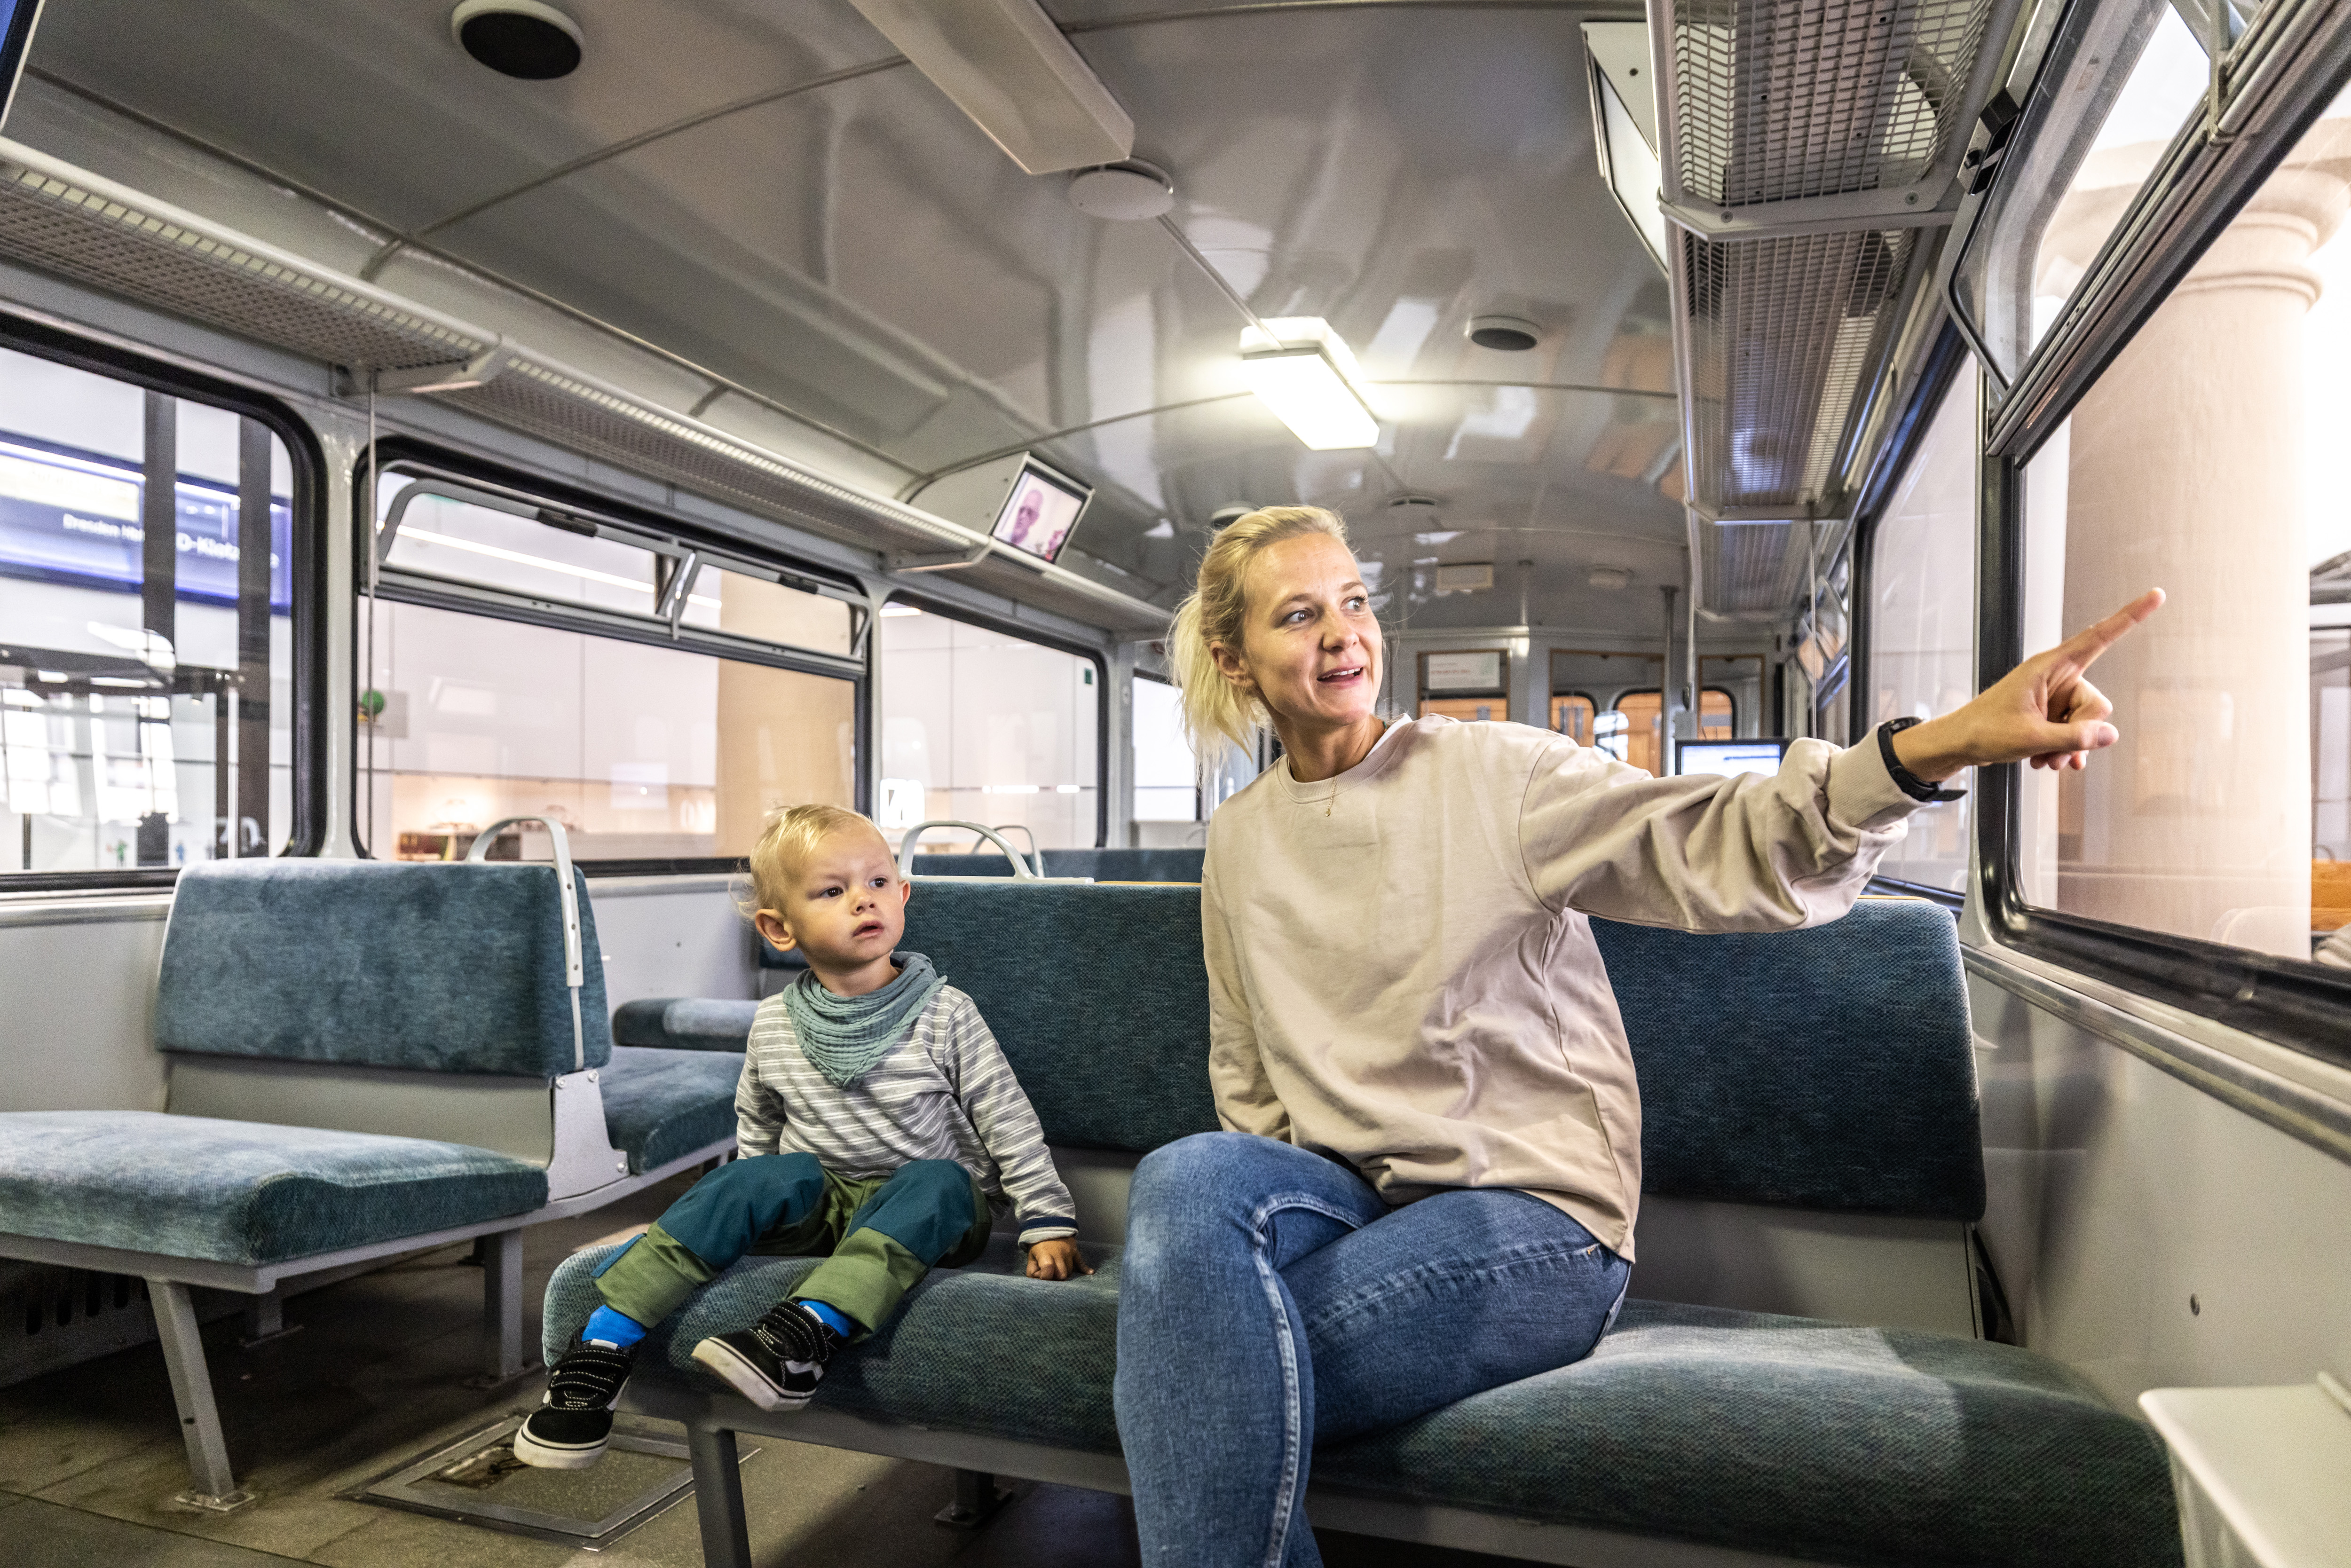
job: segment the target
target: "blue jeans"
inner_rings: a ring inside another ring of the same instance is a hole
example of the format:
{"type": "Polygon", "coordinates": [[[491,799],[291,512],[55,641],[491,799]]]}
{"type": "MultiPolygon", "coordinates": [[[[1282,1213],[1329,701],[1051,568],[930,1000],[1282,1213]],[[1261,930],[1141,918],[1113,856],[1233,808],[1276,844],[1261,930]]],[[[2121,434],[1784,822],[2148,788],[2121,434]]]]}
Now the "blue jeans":
{"type": "Polygon", "coordinates": [[[1350,1168],[1286,1144],[1243,1134],[1198,1134],[1162,1147],[1141,1161],[1132,1188],[1120,1291],[1114,1403],[1145,1563],[1221,1568],[1317,1568],[1321,1561],[1301,1507],[1313,1445],[1391,1427],[1491,1387],[1575,1363],[1590,1353],[1622,1301],[1630,1267],[1560,1209],[1512,1189],[1453,1189],[1393,1210],[1350,1168]]]}

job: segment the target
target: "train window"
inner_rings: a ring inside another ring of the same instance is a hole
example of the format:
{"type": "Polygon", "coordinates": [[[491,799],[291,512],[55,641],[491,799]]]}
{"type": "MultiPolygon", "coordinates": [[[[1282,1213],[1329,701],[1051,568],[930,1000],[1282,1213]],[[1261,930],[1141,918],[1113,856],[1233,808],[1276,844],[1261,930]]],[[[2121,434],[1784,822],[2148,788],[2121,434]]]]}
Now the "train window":
{"type": "Polygon", "coordinates": [[[1022,848],[1080,848],[1098,845],[1102,829],[1101,665],[1095,659],[901,601],[883,609],[877,641],[881,707],[885,831],[894,832],[925,819],[971,821],[998,829],[1022,848]]]}
{"type": "MultiPolygon", "coordinates": [[[[1979,389],[1972,363],[1948,388],[1891,497],[1865,533],[1865,599],[1868,608],[1865,720],[1868,728],[1901,717],[1933,718],[1964,705],[1974,692],[1976,424],[1979,389]]],[[[1880,862],[1882,876],[1953,893],[1964,890],[1970,862],[1970,790],[1961,800],[1927,806],[1910,819],[1907,838],[1880,862]]],[[[1973,780],[1962,779],[1953,786],[1968,789],[1973,780]]]]}
{"type": "Polygon", "coordinates": [[[2351,501],[2340,481],[2339,433],[2351,410],[2351,237],[2339,226],[2351,149],[2351,101],[2338,101],[2294,147],[2031,458],[2022,474],[2024,645],[2044,646],[2155,584],[2171,596],[2158,617],[2107,653],[2091,674],[2113,703],[2121,743],[2084,772],[2023,772],[2016,872],[2027,902],[2105,921],[2303,960],[2351,915],[2338,868],[2351,853],[2344,816],[2351,738],[2342,564],[2351,547],[2351,501]]]}
{"type": "MultiPolygon", "coordinates": [[[[360,605],[358,812],[371,853],[403,860],[460,858],[489,822],[516,814],[544,815],[563,823],[576,857],[604,871],[650,871],[732,861],[748,852],[768,815],[782,805],[855,802],[857,664],[815,655],[848,652],[850,604],[782,585],[746,559],[722,568],[649,531],[641,534],[424,476],[387,469],[378,499],[383,565],[376,594],[360,605]]],[[[541,831],[503,833],[492,858],[542,858],[550,850],[541,831]]]]}
{"type": "Polygon", "coordinates": [[[25,353],[0,349],[0,866],[8,874],[169,870],[200,859],[283,853],[295,827],[292,734],[293,466],[284,442],[256,416],[25,353]]]}
{"type": "Polygon", "coordinates": [[[1662,729],[1662,698],[1658,689],[1650,689],[1623,693],[1612,706],[1625,718],[1624,761],[1660,778],[1666,773],[1662,729]]]}
{"type": "Polygon", "coordinates": [[[1200,803],[1196,760],[1183,722],[1179,692],[1172,684],[1138,674],[1133,682],[1132,745],[1134,821],[1191,822],[1199,820],[1200,803]]]}
{"type": "MultiPolygon", "coordinates": [[[[2210,85],[2210,56],[2181,12],[2201,9],[2157,0],[2132,0],[2123,4],[2075,8],[2050,57],[2055,87],[2036,89],[2045,108],[1996,183],[1988,210],[1960,264],[1959,277],[1988,352],[2011,382],[2059,317],[2180,130],[2201,110],[2210,85]]],[[[2240,13],[2230,6],[2233,32],[2240,13]]]]}

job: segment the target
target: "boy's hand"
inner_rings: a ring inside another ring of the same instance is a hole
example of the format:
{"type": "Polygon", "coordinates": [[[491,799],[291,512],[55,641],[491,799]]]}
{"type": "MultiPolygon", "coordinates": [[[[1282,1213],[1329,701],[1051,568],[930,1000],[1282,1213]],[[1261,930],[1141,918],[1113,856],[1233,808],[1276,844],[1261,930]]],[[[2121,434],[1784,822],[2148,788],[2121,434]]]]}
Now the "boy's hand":
{"type": "Polygon", "coordinates": [[[1061,1280],[1095,1272],[1082,1259],[1073,1241],[1068,1239],[1055,1239],[1033,1244],[1028,1250],[1026,1270],[1028,1277],[1034,1279],[1061,1280]]]}

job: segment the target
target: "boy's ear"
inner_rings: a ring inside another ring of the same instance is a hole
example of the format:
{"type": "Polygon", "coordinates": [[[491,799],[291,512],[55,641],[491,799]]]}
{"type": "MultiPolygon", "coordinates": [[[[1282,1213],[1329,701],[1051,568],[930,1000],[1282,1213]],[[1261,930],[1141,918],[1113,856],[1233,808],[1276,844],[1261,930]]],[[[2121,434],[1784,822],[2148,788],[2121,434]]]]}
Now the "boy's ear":
{"type": "Polygon", "coordinates": [[[796,945],[796,940],[788,925],[774,911],[762,909],[755,914],[754,924],[760,936],[773,947],[779,952],[790,951],[796,945]]]}
{"type": "Polygon", "coordinates": [[[902,909],[910,898],[912,891],[912,878],[902,878],[899,882],[902,909]]]}

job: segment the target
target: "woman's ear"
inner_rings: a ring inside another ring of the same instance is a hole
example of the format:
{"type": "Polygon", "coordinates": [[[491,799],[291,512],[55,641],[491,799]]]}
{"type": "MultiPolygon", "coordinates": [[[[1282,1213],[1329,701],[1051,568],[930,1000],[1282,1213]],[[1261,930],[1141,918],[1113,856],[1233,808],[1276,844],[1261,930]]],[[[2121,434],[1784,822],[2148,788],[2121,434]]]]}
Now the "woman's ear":
{"type": "Polygon", "coordinates": [[[763,909],[757,912],[754,917],[754,924],[759,934],[772,947],[780,952],[790,951],[796,945],[796,940],[789,926],[775,911],[763,909]]]}
{"type": "Polygon", "coordinates": [[[1227,681],[1246,695],[1253,696],[1257,695],[1254,682],[1249,674],[1246,662],[1223,642],[1210,643],[1209,652],[1219,672],[1227,681]]]}

